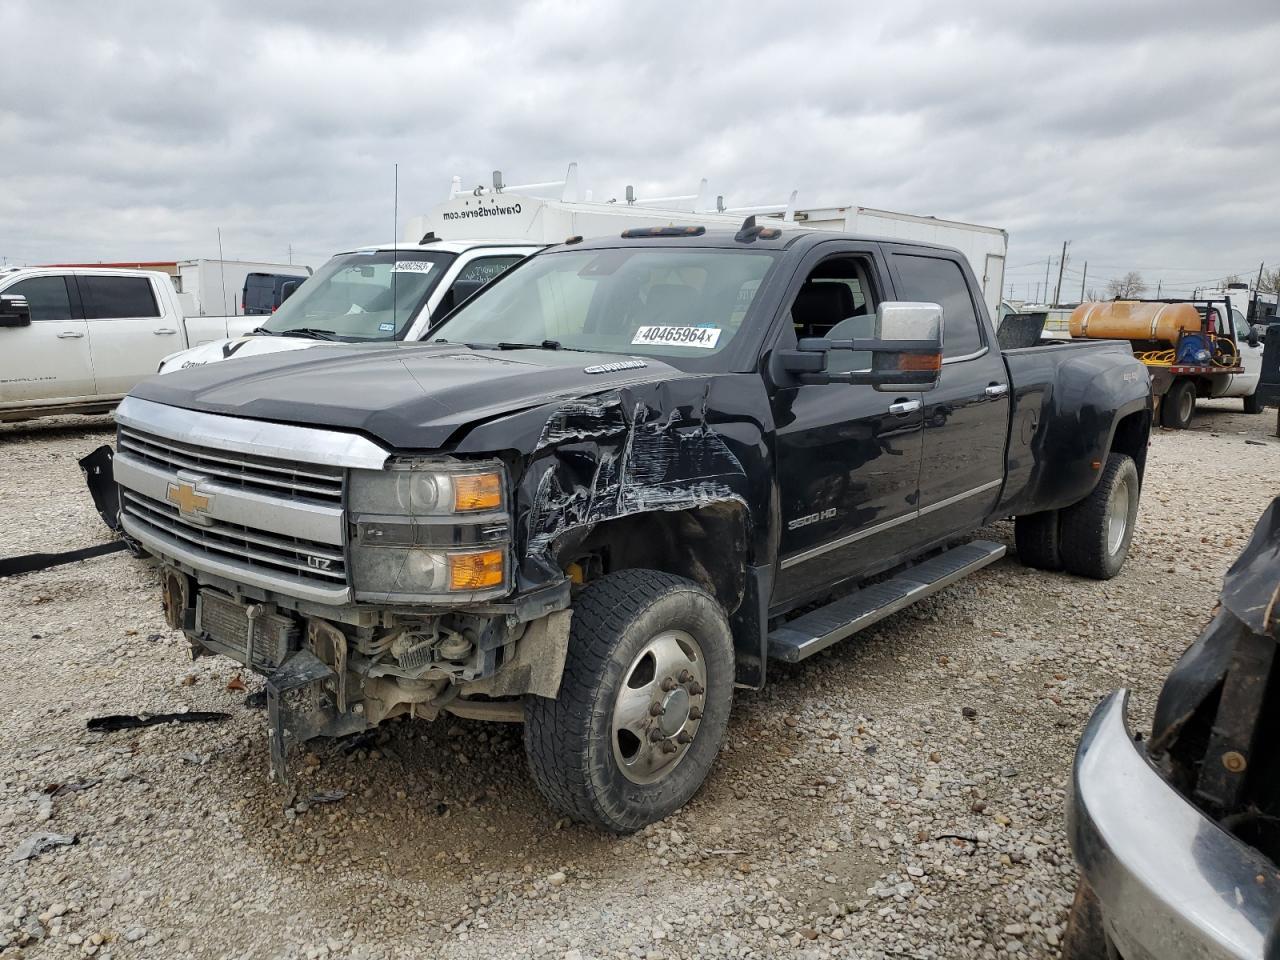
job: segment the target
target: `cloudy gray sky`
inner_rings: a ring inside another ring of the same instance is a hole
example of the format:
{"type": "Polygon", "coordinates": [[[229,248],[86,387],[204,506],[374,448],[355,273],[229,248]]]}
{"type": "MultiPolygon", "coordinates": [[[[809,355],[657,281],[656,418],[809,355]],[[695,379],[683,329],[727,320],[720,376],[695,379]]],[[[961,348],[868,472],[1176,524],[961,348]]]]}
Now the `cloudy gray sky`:
{"type": "Polygon", "coordinates": [[[215,257],[218,226],[228,258],[285,260],[318,264],[336,249],[387,238],[392,229],[392,167],[399,162],[401,220],[442,200],[455,173],[474,185],[500,167],[509,182],[555,179],[573,159],[596,196],[619,194],[628,182],[647,196],[692,193],[702,176],[733,205],[777,201],[796,187],[802,205],[850,203],[997,225],[1010,231],[1009,280],[1019,297],[1044,276],[1044,260],[1070,239],[1069,283],[1089,260],[1090,286],[1133,268],[1177,294],[1224,274],[1280,265],[1280,4],[1275,0],[1199,2],[971,0],[967,2],[531,3],[329,2],[325,0],[230,0],[201,4],[9,0],[0,7],[0,256],[10,262],[215,257]]]}

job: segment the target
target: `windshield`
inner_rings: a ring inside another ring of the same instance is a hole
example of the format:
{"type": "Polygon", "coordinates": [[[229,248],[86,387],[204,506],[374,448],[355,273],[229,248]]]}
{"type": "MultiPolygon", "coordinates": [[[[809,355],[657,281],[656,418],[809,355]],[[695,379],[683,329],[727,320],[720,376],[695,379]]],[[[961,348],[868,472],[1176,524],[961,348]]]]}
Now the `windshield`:
{"type": "Polygon", "coordinates": [[[662,247],[555,252],[536,256],[457,311],[430,335],[432,339],[481,345],[506,343],[537,344],[550,340],[567,349],[696,360],[723,353],[736,338],[761,283],[776,258],[774,253],[662,247]]]}
{"type": "Polygon", "coordinates": [[[342,340],[391,340],[403,335],[453,259],[453,254],[412,250],[365,252],[336,255],[299,287],[262,326],[271,333],[286,334],[303,329],[322,332],[342,340]]]}

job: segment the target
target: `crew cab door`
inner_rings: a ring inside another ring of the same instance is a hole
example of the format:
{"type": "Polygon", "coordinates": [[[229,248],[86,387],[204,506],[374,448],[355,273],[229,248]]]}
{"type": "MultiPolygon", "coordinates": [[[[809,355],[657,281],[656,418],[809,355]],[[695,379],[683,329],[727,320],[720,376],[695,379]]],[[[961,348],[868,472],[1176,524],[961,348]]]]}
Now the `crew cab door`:
{"type": "Polygon", "coordinates": [[[73,280],[65,275],[45,275],[19,280],[0,291],[8,295],[26,296],[32,320],[28,326],[0,328],[0,405],[21,406],[31,401],[74,400],[92,398],[96,391],[87,326],[79,311],[73,280]]]}
{"type": "Polygon", "coordinates": [[[922,545],[975,530],[984,523],[997,502],[1005,474],[1005,458],[1011,397],[1006,367],[985,313],[981,293],[964,268],[960,255],[932,249],[895,249],[890,255],[898,299],[936,303],[943,307],[944,356],[938,386],[924,394],[923,462],[919,488],[919,533],[922,545]]]}
{"type": "Polygon", "coordinates": [[[1264,346],[1260,340],[1256,345],[1250,345],[1251,326],[1242,312],[1233,306],[1231,311],[1233,329],[1244,373],[1232,375],[1226,396],[1250,397],[1256,390],[1260,379],[1264,346]]]}
{"type": "Polygon", "coordinates": [[[126,394],[141,379],[156,372],[161,358],[185,346],[181,334],[181,318],[163,313],[160,300],[149,276],[80,274],[76,278],[84,308],[99,395],[110,396],[126,394]]]}
{"type": "MultiPolygon", "coordinates": [[[[912,547],[922,448],[922,393],[883,393],[870,385],[831,384],[778,387],[772,399],[776,430],[776,468],[781,526],[778,570],[773,601],[775,607],[827,588],[841,580],[865,575],[889,565],[912,547]]],[[[834,242],[817,246],[792,280],[777,348],[793,347],[798,337],[863,338],[873,337],[876,305],[889,296],[880,246],[834,242]]],[[[827,368],[836,372],[870,368],[870,355],[832,351],[827,368]]]]}

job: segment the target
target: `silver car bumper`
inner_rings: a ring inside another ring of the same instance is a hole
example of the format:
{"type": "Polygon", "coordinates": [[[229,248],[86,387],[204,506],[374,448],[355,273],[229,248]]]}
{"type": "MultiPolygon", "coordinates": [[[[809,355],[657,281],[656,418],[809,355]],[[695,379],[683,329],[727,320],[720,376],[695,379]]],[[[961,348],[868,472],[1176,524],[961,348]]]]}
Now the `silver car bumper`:
{"type": "Polygon", "coordinates": [[[1076,861],[1100,901],[1106,930],[1124,960],[1208,960],[1274,957],[1280,949],[1280,875],[1270,861],[1220,828],[1172,788],[1151,765],[1127,728],[1127,691],[1117,690],[1100,705],[1087,725],[1075,758],[1068,830],[1076,861]]]}

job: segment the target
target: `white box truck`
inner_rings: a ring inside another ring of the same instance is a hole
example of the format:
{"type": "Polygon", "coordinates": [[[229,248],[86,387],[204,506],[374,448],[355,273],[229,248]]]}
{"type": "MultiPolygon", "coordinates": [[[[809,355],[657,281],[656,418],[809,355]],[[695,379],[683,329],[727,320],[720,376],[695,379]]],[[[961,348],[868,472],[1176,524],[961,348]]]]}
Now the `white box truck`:
{"type": "Polygon", "coordinates": [[[185,316],[237,316],[245,314],[243,295],[249,274],[265,274],[275,276],[306,278],[313,272],[309,266],[278,263],[206,259],[177,261],[173,284],[185,316]]]}
{"type": "Polygon", "coordinates": [[[429,232],[446,239],[500,238],[545,244],[559,243],[571,236],[596,237],[635,227],[680,224],[739,227],[745,215],[754,214],[775,217],[802,228],[847,232],[873,237],[944,245],[962,251],[981,283],[992,322],[998,322],[1009,234],[1001,228],[869,208],[855,205],[796,209],[794,191],[786,204],[725,209],[721,198],[710,195],[704,179],[695,195],[638,200],[631,186],[620,199],[603,202],[579,197],[576,164],[571,164],[565,179],[519,186],[503,186],[501,172],[494,171],[493,185],[464,190],[456,176],[448,198],[427,215],[410,219],[404,239],[415,240],[429,232]],[[558,191],[559,199],[535,194],[558,191]]]}

